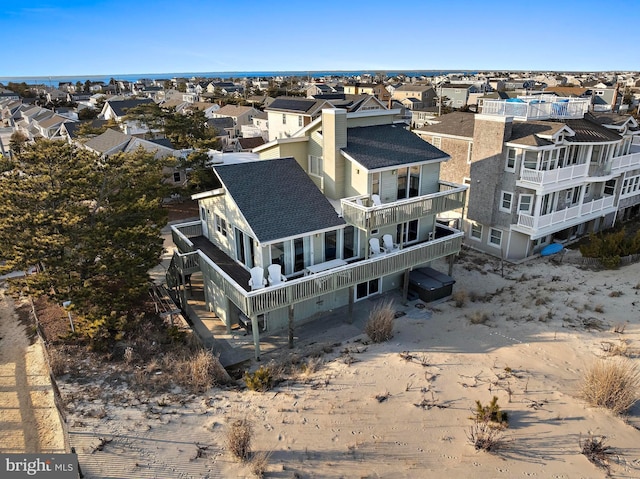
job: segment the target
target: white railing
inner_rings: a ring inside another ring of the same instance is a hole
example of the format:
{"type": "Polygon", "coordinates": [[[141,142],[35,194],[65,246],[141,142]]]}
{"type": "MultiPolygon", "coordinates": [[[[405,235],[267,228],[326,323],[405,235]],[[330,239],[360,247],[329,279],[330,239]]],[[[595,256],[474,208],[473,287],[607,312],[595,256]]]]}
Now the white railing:
{"type": "Polygon", "coordinates": [[[523,167],[519,181],[531,183],[539,185],[547,185],[579,178],[584,178],[587,176],[589,165],[588,163],[581,164],[547,170],[539,170],[524,168],[523,167]]]}
{"type": "MultiPolygon", "coordinates": [[[[198,255],[198,264],[205,278],[215,283],[234,304],[246,315],[250,317],[272,310],[280,308],[377,278],[407,270],[417,265],[450,255],[459,253],[464,234],[458,230],[442,227],[452,232],[448,236],[410,246],[391,253],[379,255],[325,271],[290,280],[275,286],[270,286],[253,291],[247,291],[244,287],[239,285],[221,268],[200,250],[195,253],[174,255],[174,259],[184,264],[176,264],[177,268],[187,269],[195,264],[194,254],[198,255]]],[[[182,236],[181,243],[190,243],[180,230],[180,227],[175,227],[175,236],[182,236]]]]}
{"type": "Polygon", "coordinates": [[[520,120],[553,119],[582,118],[588,110],[589,104],[589,100],[585,99],[563,98],[555,97],[546,95],[542,97],[521,97],[516,100],[484,100],[482,108],[482,114],[501,116],[509,116],[520,120]]]}
{"type": "Polygon", "coordinates": [[[561,210],[553,212],[549,214],[537,216],[521,213],[518,216],[518,226],[535,231],[556,226],[580,218],[587,220],[596,214],[600,214],[607,210],[615,208],[615,196],[608,196],[602,198],[561,210]]]}
{"type": "Polygon", "coordinates": [[[619,170],[628,170],[640,167],[640,153],[633,153],[631,154],[612,158],[612,165],[611,167],[612,171],[616,172],[619,170]]]}
{"type": "Polygon", "coordinates": [[[436,215],[448,211],[453,211],[464,206],[467,186],[440,181],[439,186],[439,192],[396,201],[376,206],[371,206],[371,201],[368,196],[358,196],[341,199],[342,215],[347,222],[359,228],[370,231],[384,226],[398,224],[431,215],[436,215]]]}

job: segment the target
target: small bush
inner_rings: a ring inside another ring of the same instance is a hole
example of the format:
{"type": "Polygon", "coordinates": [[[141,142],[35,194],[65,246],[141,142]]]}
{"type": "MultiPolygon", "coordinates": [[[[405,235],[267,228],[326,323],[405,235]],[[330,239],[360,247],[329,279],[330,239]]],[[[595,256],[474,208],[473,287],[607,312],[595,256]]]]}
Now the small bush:
{"type": "Polygon", "coordinates": [[[594,407],[603,407],[609,409],[616,414],[624,413],[629,410],[638,399],[640,387],[640,372],[635,364],[628,360],[618,359],[602,360],[595,363],[586,371],[580,393],[581,398],[594,407]]]}
{"type": "Polygon", "coordinates": [[[377,302],[371,311],[367,322],[365,326],[365,332],[370,339],[375,343],[385,342],[393,337],[393,331],[395,316],[395,312],[391,305],[394,304],[390,301],[377,302]]]}
{"type": "Polygon", "coordinates": [[[488,321],[489,317],[488,313],[485,311],[475,311],[467,317],[472,324],[484,324],[488,321]]]}
{"type": "Polygon", "coordinates": [[[227,383],[229,378],[226,371],[220,363],[218,357],[213,355],[211,351],[201,349],[185,356],[184,358],[172,360],[173,364],[167,365],[167,369],[173,369],[175,382],[182,387],[193,393],[202,393],[216,385],[227,383]]]}
{"type": "Polygon", "coordinates": [[[600,313],[604,313],[604,305],[600,304],[598,304],[594,307],[594,311],[600,313]]]}
{"type": "Polygon", "coordinates": [[[478,399],[476,402],[476,407],[473,419],[478,423],[488,423],[494,427],[497,426],[504,428],[508,427],[508,414],[500,409],[497,396],[494,396],[489,404],[484,407],[478,399]]]}
{"type": "Polygon", "coordinates": [[[619,297],[623,294],[621,293],[623,292],[615,290],[617,291],[612,291],[609,293],[609,297],[619,297]]]}
{"type": "Polygon", "coordinates": [[[608,476],[610,473],[610,467],[608,463],[609,457],[613,452],[610,446],[605,444],[606,437],[602,436],[598,438],[589,433],[589,437],[583,440],[580,437],[579,444],[582,454],[586,456],[593,464],[606,470],[608,476]]]}
{"type": "Polygon", "coordinates": [[[241,461],[245,461],[249,459],[251,455],[251,443],[253,435],[253,425],[246,419],[241,419],[233,422],[227,432],[227,446],[232,455],[241,461]]]}
{"type": "Polygon", "coordinates": [[[250,390],[262,392],[269,390],[273,385],[274,381],[273,374],[271,368],[263,366],[260,366],[258,370],[253,373],[245,372],[244,379],[247,386],[250,390]]]}
{"type": "Polygon", "coordinates": [[[457,290],[451,296],[453,300],[456,307],[460,308],[464,307],[466,303],[468,298],[468,293],[464,290],[457,290]]]}

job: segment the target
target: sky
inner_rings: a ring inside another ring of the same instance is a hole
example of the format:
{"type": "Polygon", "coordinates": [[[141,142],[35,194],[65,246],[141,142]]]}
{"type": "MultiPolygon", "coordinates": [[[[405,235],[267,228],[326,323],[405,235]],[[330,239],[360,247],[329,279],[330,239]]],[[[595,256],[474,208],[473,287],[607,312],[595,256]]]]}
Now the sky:
{"type": "Polygon", "coordinates": [[[194,0],[182,2],[159,0],[78,0],[50,1],[1,0],[0,5],[0,29],[3,33],[0,54],[0,77],[103,75],[182,72],[371,70],[376,71],[418,70],[471,71],[500,70],[589,71],[640,71],[640,31],[637,27],[638,0],[595,1],[539,0],[535,2],[444,0],[391,0],[316,1],[194,0]]]}

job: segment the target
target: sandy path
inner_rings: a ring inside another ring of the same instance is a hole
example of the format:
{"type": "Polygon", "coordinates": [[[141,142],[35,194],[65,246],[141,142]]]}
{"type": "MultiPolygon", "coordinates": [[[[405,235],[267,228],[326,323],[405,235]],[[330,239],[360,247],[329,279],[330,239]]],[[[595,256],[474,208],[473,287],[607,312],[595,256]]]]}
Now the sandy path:
{"type": "Polygon", "coordinates": [[[0,453],[25,452],[29,453],[48,452],[64,452],[64,438],[60,418],[54,402],[54,397],[41,341],[30,343],[25,326],[20,323],[15,312],[13,300],[0,289],[0,453]]]}

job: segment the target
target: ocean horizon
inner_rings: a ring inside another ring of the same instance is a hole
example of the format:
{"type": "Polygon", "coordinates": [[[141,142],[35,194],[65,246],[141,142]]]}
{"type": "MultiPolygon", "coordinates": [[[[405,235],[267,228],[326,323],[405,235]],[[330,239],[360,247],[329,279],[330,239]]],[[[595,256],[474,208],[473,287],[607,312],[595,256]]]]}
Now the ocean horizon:
{"type": "Polygon", "coordinates": [[[222,79],[237,78],[271,78],[281,76],[293,76],[315,78],[330,76],[347,77],[361,76],[367,74],[374,75],[378,73],[384,73],[388,76],[395,76],[401,74],[409,76],[435,76],[452,73],[471,74],[477,73],[476,71],[464,70],[380,70],[359,70],[294,71],[250,71],[242,72],[238,71],[222,72],[180,72],[92,75],[32,76],[8,76],[0,77],[0,83],[6,84],[10,82],[32,84],[48,84],[52,86],[67,82],[75,83],[79,81],[83,83],[87,80],[108,83],[112,78],[132,82],[144,79],[150,80],[180,78],[218,78],[222,79]]]}

